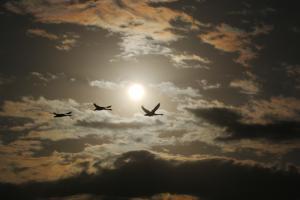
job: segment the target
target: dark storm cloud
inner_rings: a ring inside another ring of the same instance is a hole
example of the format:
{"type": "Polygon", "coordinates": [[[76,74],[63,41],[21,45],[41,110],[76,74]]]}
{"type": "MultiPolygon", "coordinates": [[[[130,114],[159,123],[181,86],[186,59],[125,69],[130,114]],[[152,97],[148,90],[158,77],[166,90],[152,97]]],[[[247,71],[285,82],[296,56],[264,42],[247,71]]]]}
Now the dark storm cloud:
{"type": "Polygon", "coordinates": [[[300,197],[300,193],[298,189],[300,182],[300,174],[292,167],[285,171],[278,170],[257,165],[239,163],[233,160],[217,159],[208,159],[196,161],[182,162],[169,161],[158,158],[146,151],[137,151],[135,152],[128,152],[120,156],[115,162],[115,169],[107,170],[101,170],[101,173],[92,175],[84,174],[65,179],[49,182],[29,183],[21,185],[6,184],[2,183],[0,187],[0,194],[2,199],[34,199],[52,197],[61,197],[82,194],[113,196],[127,197],[152,196],[152,195],[166,192],[178,194],[187,194],[200,197],[207,200],[228,199],[232,200],[237,199],[287,199],[295,200],[300,197]]]}
{"type": "Polygon", "coordinates": [[[200,108],[198,109],[187,109],[196,116],[203,119],[208,122],[215,125],[226,128],[227,135],[223,137],[219,137],[218,139],[223,140],[248,139],[260,139],[258,138],[273,140],[285,140],[300,139],[300,121],[279,120],[275,120],[272,122],[266,124],[252,123],[248,123],[242,122],[243,118],[242,114],[236,111],[230,109],[224,108],[200,108]]]}
{"type": "Polygon", "coordinates": [[[88,136],[78,138],[66,139],[59,140],[55,141],[47,139],[44,139],[40,140],[40,144],[41,148],[33,152],[33,156],[36,157],[47,156],[51,156],[56,150],[56,152],[69,153],[78,153],[84,151],[84,149],[90,145],[99,145],[110,142],[109,139],[105,138],[98,137],[95,135],[86,135],[88,136]]]}

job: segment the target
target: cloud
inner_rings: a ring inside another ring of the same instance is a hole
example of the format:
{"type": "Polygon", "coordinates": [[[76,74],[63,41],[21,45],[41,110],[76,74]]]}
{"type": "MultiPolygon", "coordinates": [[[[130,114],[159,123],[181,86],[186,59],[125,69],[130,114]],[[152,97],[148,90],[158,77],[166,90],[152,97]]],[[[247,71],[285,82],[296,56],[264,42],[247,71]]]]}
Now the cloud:
{"type": "Polygon", "coordinates": [[[264,100],[258,99],[252,100],[242,108],[242,112],[246,115],[250,122],[259,123],[269,123],[273,121],[273,120],[284,121],[291,121],[295,120],[299,121],[300,109],[300,100],[296,98],[290,97],[285,97],[277,96],[279,97],[274,96],[276,97],[271,97],[270,99],[264,100]]]}
{"type": "Polygon", "coordinates": [[[22,137],[26,135],[31,131],[37,129],[42,126],[46,125],[46,123],[36,124],[32,118],[25,117],[9,116],[1,116],[0,114],[0,138],[1,143],[5,145],[15,141],[22,137]]]}
{"type": "Polygon", "coordinates": [[[75,47],[77,45],[77,41],[79,37],[79,35],[75,34],[65,34],[61,36],[61,40],[59,42],[55,47],[56,47],[56,49],[63,51],[68,51],[75,47]]]}
{"type": "Polygon", "coordinates": [[[203,79],[201,80],[197,80],[197,82],[201,87],[202,89],[207,90],[217,89],[221,87],[221,84],[220,83],[210,84],[209,84],[207,80],[203,79]]]}
{"type": "Polygon", "coordinates": [[[161,92],[161,93],[166,95],[173,99],[175,101],[180,101],[180,99],[191,98],[197,98],[201,97],[201,95],[198,90],[191,87],[181,88],[175,85],[174,83],[170,82],[162,82],[157,84],[152,84],[149,86],[155,89],[156,89],[161,92]]]}
{"type": "Polygon", "coordinates": [[[137,121],[117,121],[113,122],[107,121],[90,121],[80,120],[76,122],[75,125],[88,128],[103,129],[117,130],[136,129],[143,128],[141,127],[148,126],[146,125],[148,124],[137,121]]]}
{"type": "MultiPolygon", "coordinates": [[[[225,158],[236,159],[242,161],[248,161],[252,160],[267,165],[274,165],[274,159],[278,159],[279,155],[275,153],[267,152],[260,149],[250,148],[244,147],[242,148],[238,146],[236,147],[231,146],[229,151],[222,145],[215,143],[209,143],[202,141],[194,141],[186,142],[178,139],[175,143],[167,145],[157,145],[152,147],[153,151],[165,153],[175,155],[179,155],[187,157],[199,156],[208,157],[214,157],[225,158]]],[[[297,164],[296,160],[291,160],[290,164],[291,163],[297,164]]]]}
{"type": "Polygon", "coordinates": [[[148,198],[133,198],[130,200],[201,200],[198,197],[190,195],[177,194],[163,193],[162,194],[158,194],[150,197],[148,198]]]}
{"type": "Polygon", "coordinates": [[[68,178],[50,182],[29,183],[21,185],[6,184],[2,183],[0,187],[2,192],[0,194],[2,199],[35,199],[40,198],[61,197],[84,194],[91,195],[102,195],[110,197],[126,197],[128,198],[145,197],[163,193],[169,193],[190,195],[201,198],[213,200],[220,199],[273,199],[284,199],[288,196],[289,199],[297,199],[300,195],[299,191],[297,187],[300,183],[300,175],[292,166],[287,170],[278,170],[274,168],[270,168],[255,164],[247,164],[228,159],[203,159],[203,160],[179,162],[172,160],[165,160],[154,155],[146,151],[134,151],[123,154],[114,162],[115,168],[108,170],[101,170],[101,173],[88,175],[84,173],[79,175],[68,178]],[[218,177],[218,183],[211,181],[218,177]]]}
{"type": "Polygon", "coordinates": [[[284,67],[286,67],[286,70],[287,76],[293,80],[294,80],[295,86],[296,89],[300,89],[300,65],[290,65],[284,64],[284,67]]]}
{"type": "Polygon", "coordinates": [[[127,85],[127,82],[121,82],[119,83],[110,81],[100,80],[89,81],[90,86],[95,87],[101,88],[102,89],[113,90],[123,88],[127,85]]]}
{"type": "Polygon", "coordinates": [[[236,28],[224,23],[216,26],[215,30],[211,30],[210,32],[200,34],[199,37],[202,41],[209,44],[213,46],[217,49],[227,52],[233,53],[237,53],[240,55],[234,60],[238,63],[248,67],[250,61],[257,57],[257,51],[261,48],[253,42],[253,38],[260,35],[268,34],[274,27],[267,25],[256,26],[252,32],[247,32],[243,30],[236,28]]]}
{"type": "Polygon", "coordinates": [[[230,82],[230,87],[240,89],[240,92],[245,94],[252,95],[258,94],[260,90],[259,87],[258,83],[251,80],[234,80],[230,82]]]}
{"type": "Polygon", "coordinates": [[[68,33],[60,35],[57,35],[53,33],[49,33],[49,32],[43,29],[35,28],[37,29],[28,29],[27,32],[30,36],[41,37],[46,39],[55,41],[56,43],[55,48],[59,50],[65,51],[69,51],[70,50],[74,47],[76,46],[77,41],[80,36],[76,34],[72,33],[68,33]]]}
{"type": "Polygon", "coordinates": [[[15,79],[15,77],[11,76],[5,76],[5,75],[0,73],[0,86],[6,85],[12,83],[15,79]]]}
{"type": "Polygon", "coordinates": [[[252,139],[265,139],[273,141],[300,139],[300,121],[291,120],[293,121],[285,120],[273,120],[272,122],[264,124],[256,123],[249,123],[243,122],[243,114],[235,110],[226,108],[202,108],[198,109],[187,109],[197,117],[201,118],[210,123],[225,128],[226,135],[218,138],[220,140],[229,140],[252,139]]]}
{"type": "MultiPolygon", "coordinates": [[[[179,87],[172,82],[160,82],[162,83],[150,84],[144,86],[156,90],[162,94],[167,96],[171,98],[172,100],[177,101],[181,101],[182,99],[193,98],[200,98],[201,96],[198,89],[193,88],[189,86],[185,88],[179,87]]],[[[117,82],[102,80],[95,80],[89,82],[90,86],[97,87],[102,89],[111,90],[122,89],[126,87],[130,84],[130,81],[125,81],[117,82]]]]}
{"type": "Polygon", "coordinates": [[[288,76],[292,77],[296,76],[299,77],[300,75],[300,65],[290,65],[288,66],[287,67],[287,72],[288,76]]]}
{"type": "Polygon", "coordinates": [[[169,130],[164,130],[160,131],[159,136],[159,137],[164,138],[170,138],[174,137],[176,138],[180,138],[184,135],[188,133],[188,131],[184,129],[179,130],[173,129],[169,130]]]}
{"type": "Polygon", "coordinates": [[[34,80],[32,81],[36,81],[38,82],[34,84],[41,84],[45,86],[50,82],[56,80],[60,78],[64,78],[65,76],[65,74],[63,73],[59,73],[55,74],[47,72],[48,73],[32,72],[30,74],[30,79],[34,80]]]}
{"type": "Polygon", "coordinates": [[[176,67],[183,68],[199,68],[210,69],[206,65],[211,63],[211,61],[206,58],[203,58],[197,55],[193,54],[181,54],[177,55],[173,54],[170,54],[171,59],[176,67]]]}
{"type": "Polygon", "coordinates": [[[59,36],[55,34],[47,32],[46,30],[40,29],[28,29],[27,32],[29,35],[45,38],[51,40],[58,40],[59,38],[59,36]]]}
{"type": "Polygon", "coordinates": [[[18,14],[32,14],[39,22],[48,23],[71,23],[92,26],[97,26],[114,32],[123,33],[127,35],[139,35],[141,34],[159,41],[170,41],[177,40],[179,36],[172,32],[173,27],[169,22],[173,19],[178,19],[185,22],[190,22],[193,29],[196,23],[201,24],[196,21],[192,24],[193,18],[184,13],[164,7],[160,7],[156,8],[151,6],[150,3],[158,3],[162,1],[153,1],[149,0],[143,1],[126,0],[120,1],[86,1],[82,2],[50,1],[37,1],[33,2],[24,0],[19,2],[15,1],[6,3],[6,8],[9,10],[18,14]]]}
{"type": "MultiPolygon", "coordinates": [[[[130,58],[141,55],[155,54],[167,56],[174,63],[176,67],[182,67],[186,68],[193,67],[201,68],[201,63],[193,66],[186,64],[186,61],[194,61],[207,63],[208,60],[195,55],[181,56],[183,55],[175,55],[168,46],[171,42],[177,41],[185,35],[181,33],[186,31],[196,30],[205,25],[201,23],[186,13],[163,6],[158,3],[168,3],[177,1],[179,0],[168,0],[160,1],[146,0],[142,1],[130,0],[102,1],[103,0],[89,1],[33,1],[24,0],[20,1],[12,1],[5,4],[6,9],[17,14],[31,14],[39,23],[52,23],[54,24],[67,23],[77,24],[85,26],[95,26],[121,35],[122,40],[119,44],[123,52],[115,57],[130,58]],[[176,27],[176,23],[184,23],[185,26],[176,27]]],[[[55,46],[59,50],[69,50],[75,46],[77,37],[64,37],[59,36],[60,44],[55,46]]],[[[30,29],[30,33],[35,35],[58,40],[55,35],[40,29],[30,29]]]]}
{"type": "Polygon", "coordinates": [[[79,153],[83,151],[84,151],[84,149],[90,145],[101,145],[106,143],[110,143],[109,139],[103,137],[103,138],[99,137],[96,135],[88,135],[83,137],[77,138],[72,138],[59,140],[55,141],[47,139],[40,140],[41,144],[39,145],[42,147],[38,150],[33,152],[33,156],[36,157],[47,156],[51,156],[54,152],[73,153],[79,153]]]}
{"type": "Polygon", "coordinates": [[[171,54],[172,50],[169,48],[165,46],[163,46],[161,42],[152,39],[140,34],[141,35],[127,35],[122,37],[122,42],[119,43],[120,47],[123,52],[117,57],[121,57],[126,59],[128,58],[132,58],[141,55],[147,55],[151,54],[156,55],[167,55],[171,54]]]}

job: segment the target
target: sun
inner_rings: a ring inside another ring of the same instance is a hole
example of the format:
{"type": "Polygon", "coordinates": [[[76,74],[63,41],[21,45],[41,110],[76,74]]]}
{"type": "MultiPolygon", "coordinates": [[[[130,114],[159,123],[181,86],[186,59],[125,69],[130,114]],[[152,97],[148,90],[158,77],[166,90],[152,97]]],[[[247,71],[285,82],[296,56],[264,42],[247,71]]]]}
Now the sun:
{"type": "Polygon", "coordinates": [[[142,99],[142,98],[144,95],[144,89],[142,85],[138,84],[134,84],[130,86],[128,90],[128,93],[131,99],[135,101],[137,101],[141,99],[142,99]]]}

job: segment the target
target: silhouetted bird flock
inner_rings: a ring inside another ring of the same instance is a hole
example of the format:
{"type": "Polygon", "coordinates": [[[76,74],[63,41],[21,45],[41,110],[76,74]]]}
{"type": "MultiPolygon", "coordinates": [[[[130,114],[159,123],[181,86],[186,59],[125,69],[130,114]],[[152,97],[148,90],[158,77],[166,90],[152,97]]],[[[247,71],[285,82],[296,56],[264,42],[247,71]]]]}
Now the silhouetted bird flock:
{"type": "MultiPolygon", "coordinates": [[[[143,106],[141,106],[142,110],[145,112],[144,116],[148,116],[149,117],[158,115],[162,115],[164,114],[159,114],[155,113],[158,109],[160,107],[160,103],[158,103],[151,111],[147,109],[143,106]]],[[[94,111],[98,111],[107,110],[112,111],[111,105],[109,106],[100,106],[94,103],[93,102],[94,108],[95,106],[94,111]]],[[[72,116],[72,112],[62,113],[54,113],[56,112],[52,113],[53,114],[55,118],[62,117],[68,117],[72,116]]]]}

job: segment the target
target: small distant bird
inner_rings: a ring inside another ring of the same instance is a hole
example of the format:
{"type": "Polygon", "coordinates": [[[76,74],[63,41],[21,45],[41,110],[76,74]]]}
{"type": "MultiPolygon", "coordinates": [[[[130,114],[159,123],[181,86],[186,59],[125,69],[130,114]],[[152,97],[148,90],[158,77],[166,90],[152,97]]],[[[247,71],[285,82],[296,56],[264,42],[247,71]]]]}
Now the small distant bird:
{"type": "Polygon", "coordinates": [[[156,114],[155,111],[158,110],[159,106],[160,108],[160,103],[158,103],[155,108],[154,108],[150,111],[143,106],[141,106],[141,107],[146,114],[143,116],[149,116],[152,117],[150,116],[160,115],[164,115],[162,114],[156,114]]]}
{"type": "Polygon", "coordinates": [[[94,112],[95,111],[108,110],[112,111],[111,107],[113,107],[111,105],[109,106],[104,107],[100,106],[98,106],[98,105],[94,103],[93,105],[95,106],[94,112]]]}
{"type": "Polygon", "coordinates": [[[53,114],[55,118],[62,117],[72,116],[72,112],[62,113],[54,113],[56,112],[52,113],[53,114]]]}

